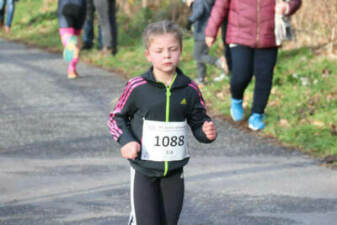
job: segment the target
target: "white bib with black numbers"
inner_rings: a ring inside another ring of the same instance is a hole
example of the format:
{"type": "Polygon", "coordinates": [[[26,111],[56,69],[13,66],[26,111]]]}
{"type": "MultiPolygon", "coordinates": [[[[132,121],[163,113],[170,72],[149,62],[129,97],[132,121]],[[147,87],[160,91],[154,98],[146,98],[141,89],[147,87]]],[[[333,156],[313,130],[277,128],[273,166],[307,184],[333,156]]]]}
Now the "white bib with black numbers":
{"type": "Polygon", "coordinates": [[[176,161],[184,159],[190,156],[189,154],[187,142],[186,125],[187,125],[186,121],[182,122],[164,122],[158,121],[144,120],[143,127],[142,147],[141,158],[142,160],[161,161],[176,161]]]}

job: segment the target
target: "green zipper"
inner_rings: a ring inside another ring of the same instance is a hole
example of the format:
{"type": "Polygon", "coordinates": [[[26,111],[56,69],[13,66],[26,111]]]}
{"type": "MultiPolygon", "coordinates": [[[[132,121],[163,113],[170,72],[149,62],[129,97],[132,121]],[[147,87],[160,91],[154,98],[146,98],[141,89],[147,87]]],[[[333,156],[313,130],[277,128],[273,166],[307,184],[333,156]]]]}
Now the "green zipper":
{"type": "MultiPolygon", "coordinates": [[[[170,86],[166,86],[166,115],[165,122],[169,122],[170,110],[170,101],[171,91],[171,87],[174,82],[176,78],[176,74],[175,74],[170,84],[168,85],[170,86]]],[[[168,161],[164,161],[165,165],[164,174],[162,175],[166,176],[168,171],[168,161]]]]}

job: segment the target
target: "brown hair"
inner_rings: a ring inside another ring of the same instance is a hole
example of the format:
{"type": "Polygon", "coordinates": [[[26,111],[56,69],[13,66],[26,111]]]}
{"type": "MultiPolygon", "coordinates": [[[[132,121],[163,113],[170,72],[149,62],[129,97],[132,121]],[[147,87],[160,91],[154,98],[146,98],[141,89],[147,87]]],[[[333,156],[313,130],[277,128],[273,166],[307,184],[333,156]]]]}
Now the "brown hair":
{"type": "Polygon", "coordinates": [[[173,34],[178,41],[179,41],[180,47],[181,49],[182,47],[182,43],[183,33],[180,27],[176,24],[171,21],[167,20],[163,20],[154,23],[148,24],[143,33],[143,40],[145,48],[147,49],[149,48],[152,37],[156,35],[167,34],[173,34]]]}

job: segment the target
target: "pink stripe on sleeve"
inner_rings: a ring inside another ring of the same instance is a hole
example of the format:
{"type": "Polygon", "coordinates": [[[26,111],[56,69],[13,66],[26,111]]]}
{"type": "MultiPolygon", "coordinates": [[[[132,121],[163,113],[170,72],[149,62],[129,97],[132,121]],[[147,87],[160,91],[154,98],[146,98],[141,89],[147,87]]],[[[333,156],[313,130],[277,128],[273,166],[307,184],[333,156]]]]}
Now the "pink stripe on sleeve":
{"type": "Polygon", "coordinates": [[[134,84],[138,82],[143,80],[143,78],[139,77],[135,78],[134,78],[130,80],[129,80],[125,88],[124,89],[123,93],[120,98],[115,108],[120,108],[124,101],[126,97],[130,91],[130,90],[134,84]]]}
{"type": "Polygon", "coordinates": [[[110,114],[110,116],[109,120],[107,124],[114,140],[118,141],[119,138],[123,133],[122,129],[119,128],[117,123],[115,119],[116,114],[121,112],[127,101],[132,92],[135,88],[139,86],[148,83],[141,77],[136,77],[138,78],[131,79],[127,84],[121,96],[114,109],[110,114]]]}
{"type": "Polygon", "coordinates": [[[199,97],[200,103],[204,106],[205,110],[206,108],[207,110],[206,105],[203,99],[199,88],[196,83],[192,81],[193,82],[189,83],[189,86],[196,90],[199,97]]]}

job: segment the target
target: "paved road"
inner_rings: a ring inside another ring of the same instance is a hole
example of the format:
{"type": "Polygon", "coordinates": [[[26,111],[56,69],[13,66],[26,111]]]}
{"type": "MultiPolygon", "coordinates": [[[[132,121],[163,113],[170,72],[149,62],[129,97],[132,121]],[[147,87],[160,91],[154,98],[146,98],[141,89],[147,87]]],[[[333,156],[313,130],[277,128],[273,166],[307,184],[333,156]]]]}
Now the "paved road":
{"type": "MultiPolygon", "coordinates": [[[[106,124],[111,106],[117,99],[126,81],[116,74],[83,64],[79,64],[80,80],[67,80],[64,73],[66,66],[59,54],[52,54],[18,44],[10,43],[0,39],[0,211],[0,225],[125,225],[130,208],[129,203],[129,164],[120,157],[118,145],[114,143],[110,137],[106,124]]],[[[192,159],[185,169],[186,185],[186,193],[184,205],[179,225],[332,225],[337,223],[337,171],[320,166],[318,161],[294,151],[284,149],[244,131],[240,131],[225,121],[215,120],[220,135],[214,144],[208,145],[192,142],[192,159]]]]}

